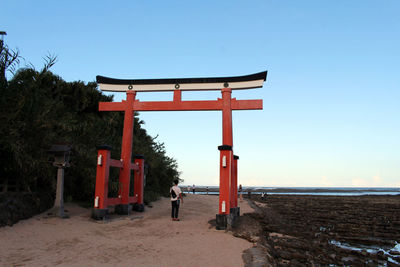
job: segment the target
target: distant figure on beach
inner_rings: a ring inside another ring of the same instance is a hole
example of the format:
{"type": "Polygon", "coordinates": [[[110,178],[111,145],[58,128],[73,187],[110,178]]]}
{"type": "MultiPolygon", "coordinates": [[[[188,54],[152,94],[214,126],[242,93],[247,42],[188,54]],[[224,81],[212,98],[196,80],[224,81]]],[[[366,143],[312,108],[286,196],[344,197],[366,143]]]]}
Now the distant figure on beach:
{"type": "Polygon", "coordinates": [[[242,192],[242,186],[240,183],[239,187],[239,191],[238,189],[239,193],[240,201],[244,200],[243,199],[242,192]]]}
{"type": "Polygon", "coordinates": [[[193,194],[195,194],[195,185],[193,183],[192,191],[193,189],[193,194]]]}
{"type": "Polygon", "coordinates": [[[207,185],[206,189],[206,193],[208,196],[209,189],[207,185]]]}
{"type": "Polygon", "coordinates": [[[183,203],[182,193],[180,188],[178,186],[179,181],[177,179],[175,180],[174,181],[174,186],[172,186],[170,190],[171,198],[171,203],[172,207],[171,214],[172,221],[179,221],[178,215],[179,213],[180,200],[183,203]]]}
{"type": "Polygon", "coordinates": [[[265,200],[265,195],[263,191],[261,195],[261,200],[265,200]]]}
{"type": "Polygon", "coordinates": [[[191,189],[191,187],[189,185],[187,188],[188,195],[190,193],[191,189]]]}

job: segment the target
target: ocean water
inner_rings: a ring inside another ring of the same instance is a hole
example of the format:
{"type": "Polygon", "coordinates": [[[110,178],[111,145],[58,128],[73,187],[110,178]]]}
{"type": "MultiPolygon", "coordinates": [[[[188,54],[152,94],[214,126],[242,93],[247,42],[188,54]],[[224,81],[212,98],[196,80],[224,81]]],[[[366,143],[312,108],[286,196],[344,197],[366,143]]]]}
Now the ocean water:
{"type": "MultiPolygon", "coordinates": [[[[378,188],[370,187],[369,188],[363,187],[243,187],[243,191],[246,195],[249,191],[252,194],[260,194],[264,193],[274,195],[309,195],[332,196],[350,196],[373,195],[400,195],[400,188],[386,188],[376,187],[378,188]]],[[[215,195],[219,194],[218,190],[218,186],[209,186],[208,194],[215,195]]],[[[200,186],[196,187],[196,194],[207,194],[206,186],[200,186]]],[[[183,186],[182,188],[185,193],[187,192],[187,187],[183,186]]]]}
{"type": "Polygon", "coordinates": [[[252,191],[260,191],[264,192],[268,194],[280,194],[303,195],[310,195],[343,196],[350,196],[373,195],[400,195],[400,188],[371,188],[349,187],[288,187],[282,188],[274,187],[276,188],[266,187],[251,188],[252,191]]]}
{"type": "MultiPolygon", "coordinates": [[[[377,254],[378,252],[382,252],[388,257],[388,261],[389,261],[394,264],[400,266],[400,262],[399,262],[394,258],[399,252],[400,254],[400,243],[396,242],[395,246],[390,248],[388,247],[382,248],[384,247],[359,245],[357,246],[339,242],[340,241],[332,240],[329,243],[336,246],[347,250],[358,251],[362,251],[364,250],[372,254],[377,254]]],[[[384,265],[382,266],[388,266],[386,265],[388,264],[384,265]]]]}

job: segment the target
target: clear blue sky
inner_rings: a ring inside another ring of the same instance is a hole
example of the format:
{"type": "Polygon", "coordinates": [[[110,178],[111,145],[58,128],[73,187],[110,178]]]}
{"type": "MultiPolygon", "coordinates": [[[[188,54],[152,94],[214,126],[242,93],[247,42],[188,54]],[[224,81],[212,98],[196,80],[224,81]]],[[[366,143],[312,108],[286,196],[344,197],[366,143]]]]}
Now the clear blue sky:
{"type": "MultiPolygon", "coordinates": [[[[40,69],[43,64],[43,59],[49,52],[58,56],[58,62],[51,70],[68,81],[81,80],[87,82],[94,81],[96,75],[124,78],[210,77],[243,75],[268,70],[268,78],[263,88],[233,92],[233,96],[239,99],[264,99],[263,111],[238,111],[233,113],[234,133],[234,151],[239,157],[239,183],[246,185],[269,186],[400,186],[400,0],[277,1],[74,1],[5,1],[1,3],[0,30],[7,31],[6,41],[11,48],[17,47],[25,59],[40,69]]],[[[144,112],[140,114],[148,132],[166,145],[168,155],[177,159],[184,184],[219,185],[219,152],[216,147],[222,143],[221,112],[144,112]]],[[[219,92],[183,93],[183,99],[215,99],[221,96],[219,92]]],[[[172,99],[172,93],[139,93],[139,100],[172,99]]],[[[118,102],[126,96],[118,93],[115,98],[118,102]]]]}

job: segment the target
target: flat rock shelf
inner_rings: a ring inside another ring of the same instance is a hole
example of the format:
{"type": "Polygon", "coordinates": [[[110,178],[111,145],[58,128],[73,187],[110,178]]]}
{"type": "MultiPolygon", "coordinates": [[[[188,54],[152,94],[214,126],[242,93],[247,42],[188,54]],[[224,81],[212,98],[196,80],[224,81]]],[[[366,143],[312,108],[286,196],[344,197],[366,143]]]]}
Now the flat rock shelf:
{"type": "Polygon", "coordinates": [[[260,196],[252,196],[250,203],[257,212],[246,214],[237,220],[234,230],[234,235],[256,243],[256,246],[246,251],[244,258],[247,266],[341,266],[345,265],[356,266],[400,266],[400,196],[320,196],[268,195],[263,201],[260,196]]]}

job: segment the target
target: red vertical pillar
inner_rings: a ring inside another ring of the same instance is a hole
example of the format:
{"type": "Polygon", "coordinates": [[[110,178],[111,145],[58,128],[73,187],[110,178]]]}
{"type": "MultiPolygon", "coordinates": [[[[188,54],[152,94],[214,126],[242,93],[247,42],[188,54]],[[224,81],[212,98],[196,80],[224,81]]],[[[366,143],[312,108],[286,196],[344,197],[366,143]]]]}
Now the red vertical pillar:
{"type": "Polygon", "coordinates": [[[134,122],[134,113],[133,106],[135,99],[136,91],[127,91],[127,96],[125,113],[124,118],[124,125],[122,141],[121,158],[123,161],[123,168],[120,169],[119,182],[120,182],[119,195],[121,199],[121,205],[117,208],[116,212],[122,214],[129,214],[130,211],[129,206],[129,189],[131,169],[132,149],[133,128],[134,122]]]}
{"type": "Polygon", "coordinates": [[[220,151],[220,174],[219,197],[219,215],[223,214],[226,215],[230,213],[230,184],[232,169],[231,170],[232,147],[227,145],[223,145],[218,147],[220,151]]]}
{"type": "Polygon", "coordinates": [[[134,162],[137,166],[138,164],[139,170],[135,171],[134,180],[134,195],[137,199],[137,203],[139,206],[143,206],[144,202],[143,203],[144,189],[144,156],[140,155],[135,155],[134,158],[134,162]]]}
{"type": "Polygon", "coordinates": [[[104,145],[102,146],[98,146],[97,168],[96,173],[95,197],[94,202],[94,207],[92,215],[93,219],[100,219],[104,218],[107,214],[108,208],[107,204],[108,194],[108,186],[109,176],[111,147],[104,145]]]}
{"type": "Polygon", "coordinates": [[[232,162],[231,167],[230,184],[230,207],[232,208],[236,207],[235,202],[235,190],[236,184],[235,167],[236,167],[235,165],[234,156],[232,152],[232,156],[231,161],[232,162]]]}
{"type": "Polygon", "coordinates": [[[231,97],[231,88],[224,88],[221,90],[222,94],[222,139],[223,145],[218,147],[220,151],[220,174],[219,197],[219,213],[216,217],[216,228],[221,230],[226,229],[227,225],[228,215],[230,214],[231,202],[231,187],[232,165],[233,154],[232,151],[233,142],[232,133],[232,120],[231,97]]]}
{"type": "Polygon", "coordinates": [[[233,207],[238,207],[238,188],[237,184],[238,178],[238,162],[239,156],[234,155],[233,158],[233,166],[234,166],[233,170],[233,174],[234,178],[232,182],[232,189],[234,189],[234,202],[233,207]]]}
{"type": "Polygon", "coordinates": [[[229,88],[223,88],[222,91],[222,99],[223,103],[222,116],[223,130],[222,128],[223,134],[223,145],[226,145],[233,146],[233,142],[232,123],[232,119],[231,98],[231,94],[232,90],[229,88]]]}
{"type": "Polygon", "coordinates": [[[222,116],[222,125],[223,123],[222,132],[222,139],[223,145],[219,147],[221,153],[220,178],[220,184],[219,207],[219,214],[229,214],[230,212],[231,183],[232,169],[232,159],[233,155],[232,150],[233,143],[232,124],[231,94],[232,90],[229,88],[222,88],[222,99],[223,103],[222,116]],[[225,155],[225,161],[226,165],[227,166],[223,167],[222,160],[225,155]],[[221,147],[229,148],[229,155],[226,151],[228,150],[221,150],[221,147]],[[225,203],[225,212],[221,212],[223,208],[223,203],[225,203]]]}

